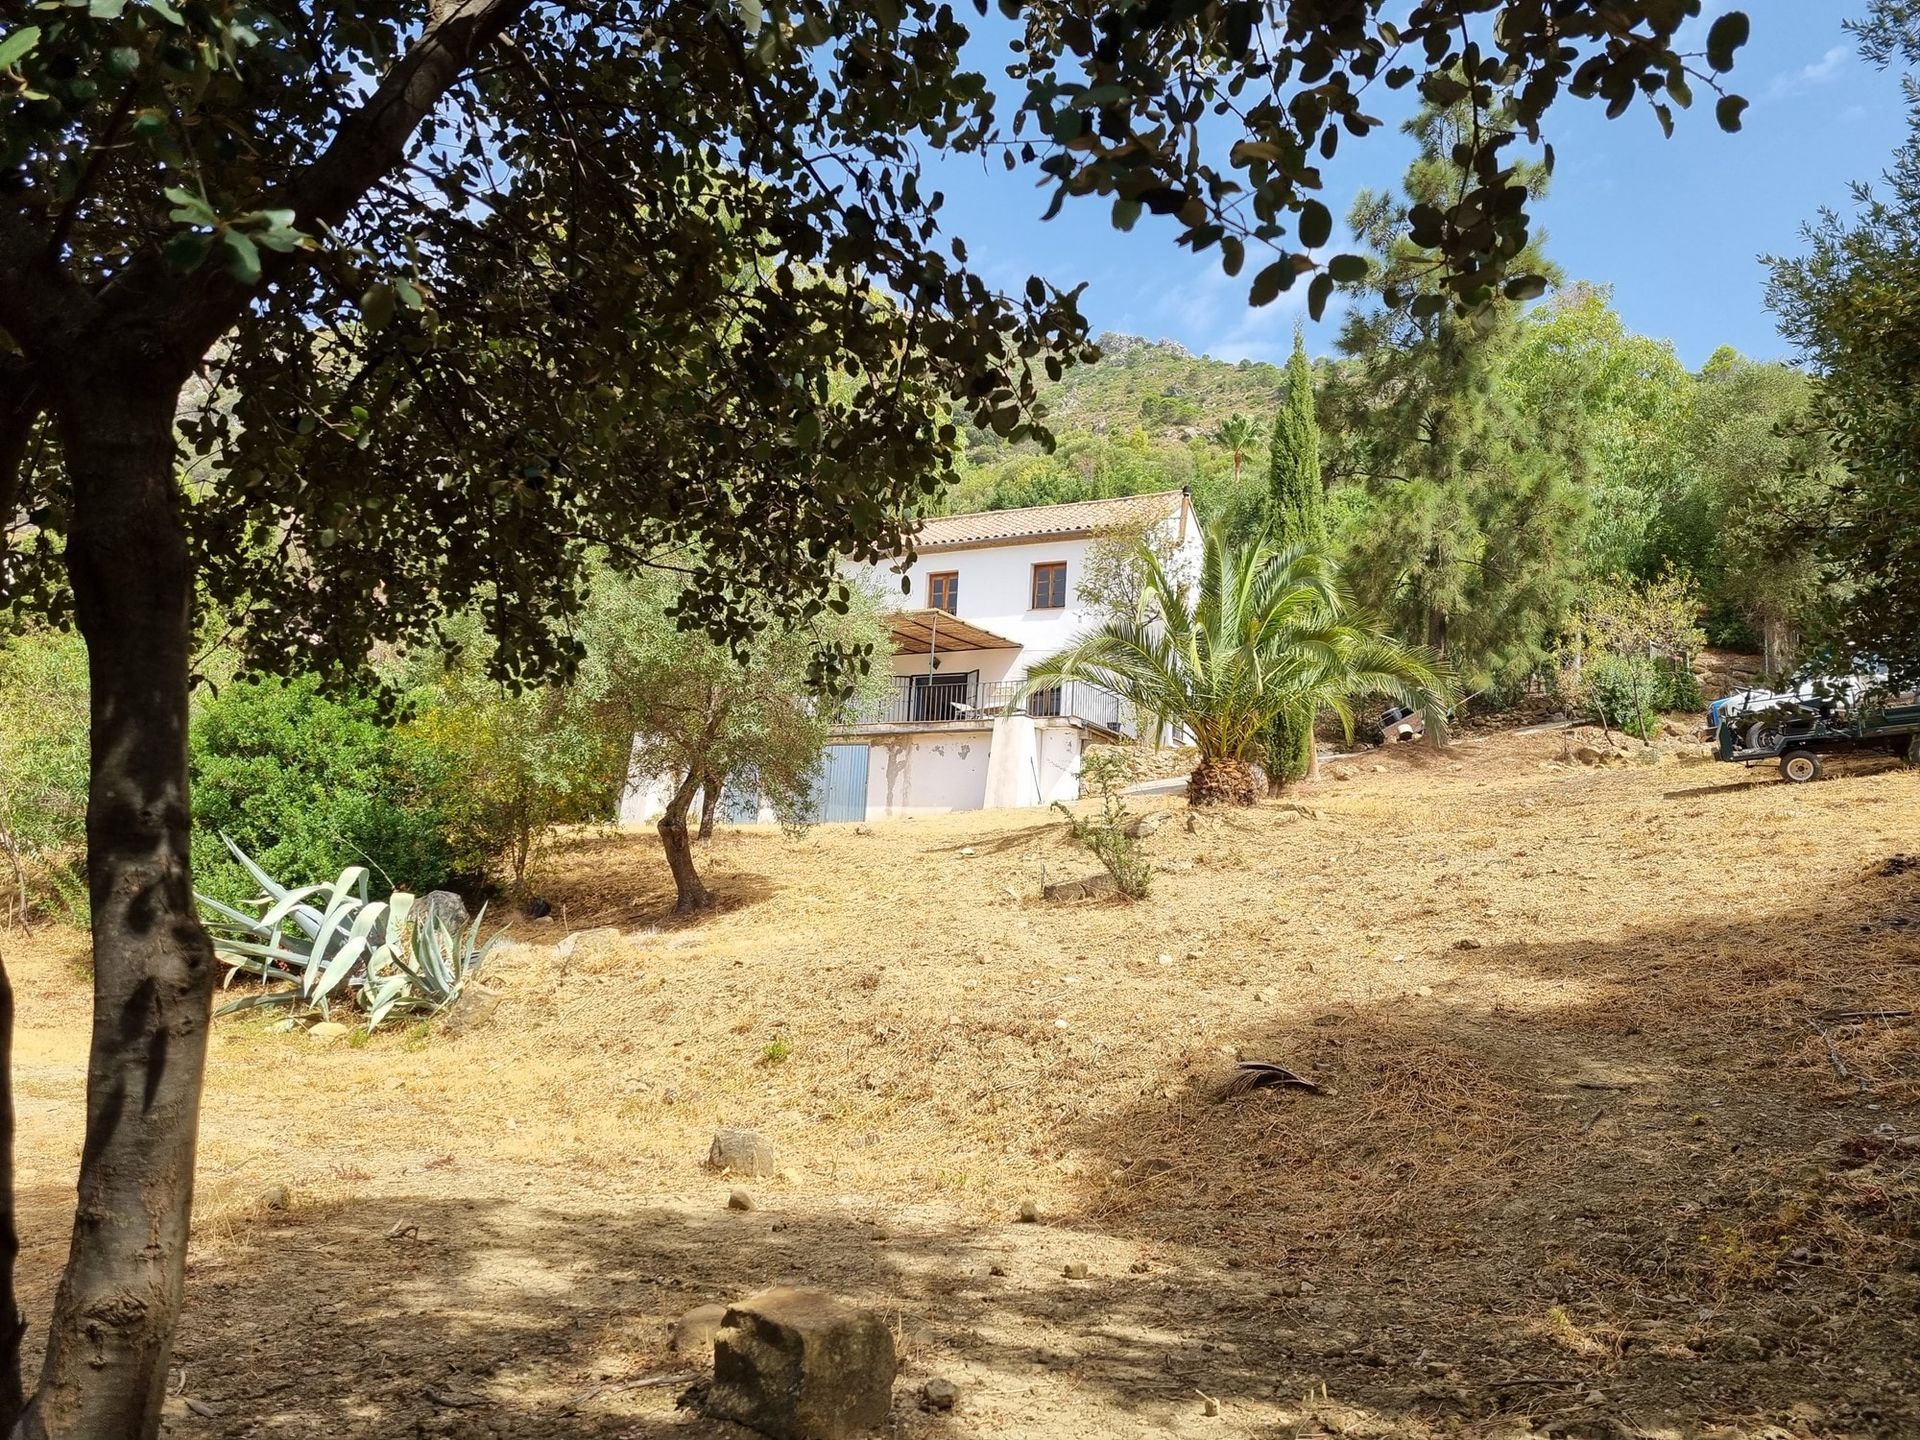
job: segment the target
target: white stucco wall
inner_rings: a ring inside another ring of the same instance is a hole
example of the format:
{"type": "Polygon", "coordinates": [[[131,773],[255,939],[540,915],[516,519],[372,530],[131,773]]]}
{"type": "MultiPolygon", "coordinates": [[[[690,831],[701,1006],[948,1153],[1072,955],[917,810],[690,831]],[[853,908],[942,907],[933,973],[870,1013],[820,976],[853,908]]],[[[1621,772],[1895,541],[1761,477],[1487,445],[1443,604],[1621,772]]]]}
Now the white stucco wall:
{"type": "Polygon", "coordinates": [[[983,729],[976,731],[878,735],[871,737],[868,770],[867,813],[869,819],[942,813],[983,808],[989,757],[989,733],[983,729]]]}
{"type": "Polygon", "coordinates": [[[1037,733],[1037,764],[1040,788],[1036,803],[1049,806],[1057,801],[1070,802],[1080,796],[1079,767],[1086,736],[1080,731],[1068,726],[1042,726],[1037,733]]]}
{"type": "MultiPolygon", "coordinates": [[[[959,676],[976,670],[982,684],[1023,679],[1031,665],[1058,652],[1096,624],[1099,617],[1082,603],[1079,593],[1091,537],[1008,541],[922,554],[904,572],[910,589],[900,592],[900,572],[887,565],[864,568],[864,575],[898,609],[930,609],[929,575],[947,573],[958,575],[957,617],[1017,643],[1019,648],[946,653],[939,656],[938,674],[959,676]],[[1066,563],[1067,606],[1060,609],[1032,609],[1033,566],[1051,562],[1066,563]]],[[[1197,580],[1203,545],[1198,520],[1191,513],[1162,522],[1162,533],[1176,540],[1177,563],[1183,572],[1197,580]]],[[[1076,712],[1102,723],[1117,724],[1127,719],[1117,702],[1094,698],[1090,691],[1077,697],[1076,712]]],[[[929,659],[925,654],[892,656],[891,671],[897,677],[929,674],[929,659]]]]}

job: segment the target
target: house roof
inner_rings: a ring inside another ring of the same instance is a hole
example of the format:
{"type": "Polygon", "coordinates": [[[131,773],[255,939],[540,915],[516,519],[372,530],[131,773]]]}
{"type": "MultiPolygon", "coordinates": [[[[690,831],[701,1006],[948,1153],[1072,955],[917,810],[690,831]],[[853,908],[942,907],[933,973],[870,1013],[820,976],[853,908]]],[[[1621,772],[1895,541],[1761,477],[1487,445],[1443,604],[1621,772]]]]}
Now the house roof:
{"type": "Polygon", "coordinates": [[[923,522],[915,544],[919,553],[1046,538],[1085,536],[1122,525],[1158,522],[1180,515],[1185,492],[1172,490],[1113,498],[930,518],[923,522]]]}
{"type": "Polygon", "coordinates": [[[891,633],[893,653],[897,655],[1022,648],[1018,643],[940,610],[922,609],[889,612],[885,617],[891,633]]]}

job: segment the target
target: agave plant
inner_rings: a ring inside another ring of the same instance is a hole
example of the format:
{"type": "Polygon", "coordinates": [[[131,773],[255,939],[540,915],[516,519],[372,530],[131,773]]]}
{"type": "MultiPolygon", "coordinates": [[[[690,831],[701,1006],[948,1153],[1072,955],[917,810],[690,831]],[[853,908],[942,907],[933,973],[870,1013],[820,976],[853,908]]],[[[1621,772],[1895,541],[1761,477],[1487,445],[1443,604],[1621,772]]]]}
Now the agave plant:
{"type": "Polygon", "coordinates": [[[357,1003],[367,1011],[369,1031],[395,1012],[436,1012],[451,1004],[481,967],[501,936],[478,942],[485,906],[461,934],[435,916],[414,917],[414,895],[396,890],[385,901],[370,899],[368,869],[352,865],[332,882],[289,888],[276,881],[224,833],[221,840],[263,890],[256,915],[203,895],[197,896],[215,939],[216,953],[231,966],[225,986],[248,974],[272,987],[225,1004],[219,1014],[276,1005],[326,1010],[334,1003],[357,1003]]]}

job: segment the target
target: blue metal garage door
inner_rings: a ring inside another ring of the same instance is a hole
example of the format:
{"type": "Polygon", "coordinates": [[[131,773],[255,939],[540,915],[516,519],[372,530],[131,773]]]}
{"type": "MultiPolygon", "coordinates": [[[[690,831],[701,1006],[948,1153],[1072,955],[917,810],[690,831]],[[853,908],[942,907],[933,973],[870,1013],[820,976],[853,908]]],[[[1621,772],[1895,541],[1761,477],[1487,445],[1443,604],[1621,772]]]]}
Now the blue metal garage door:
{"type": "Polygon", "coordinates": [[[821,769],[815,781],[812,796],[812,817],[816,822],[859,821],[866,819],[869,748],[866,744],[828,745],[824,751],[821,769]]]}

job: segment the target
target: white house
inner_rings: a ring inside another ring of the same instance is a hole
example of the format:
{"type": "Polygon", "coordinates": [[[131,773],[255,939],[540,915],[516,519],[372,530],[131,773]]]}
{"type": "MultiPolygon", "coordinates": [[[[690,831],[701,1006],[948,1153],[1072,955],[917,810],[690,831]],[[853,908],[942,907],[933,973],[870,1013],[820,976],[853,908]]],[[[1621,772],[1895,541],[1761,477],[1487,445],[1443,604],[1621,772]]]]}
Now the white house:
{"type": "MultiPolygon", "coordinates": [[[[1080,753],[1089,741],[1126,736],[1132,724],[1114,695],[1076,682],[1017,700],[1019,688],[1033,664],[1060,651],[1099,620],[1078,594],[1090,545],[1113,530],[1145,529],[1174,550],[1176,564],[1197,575],[1202,540],[1186,491],[1168,492],[928,519],[918,534],[915,560],[888,562],[859,572],[892,598],[892,686],[880,705],[833,732],[815,797],[816,818],[829,822],[1047,804],[1077,797],[1080,753]]],[[[622,800],[620,821],[634,824],[658,814],[657,786],[636,783],[622,800]]],[[[728,797],[727,814],[736,820],[765,819],[753,797],[728,797]]]]}

